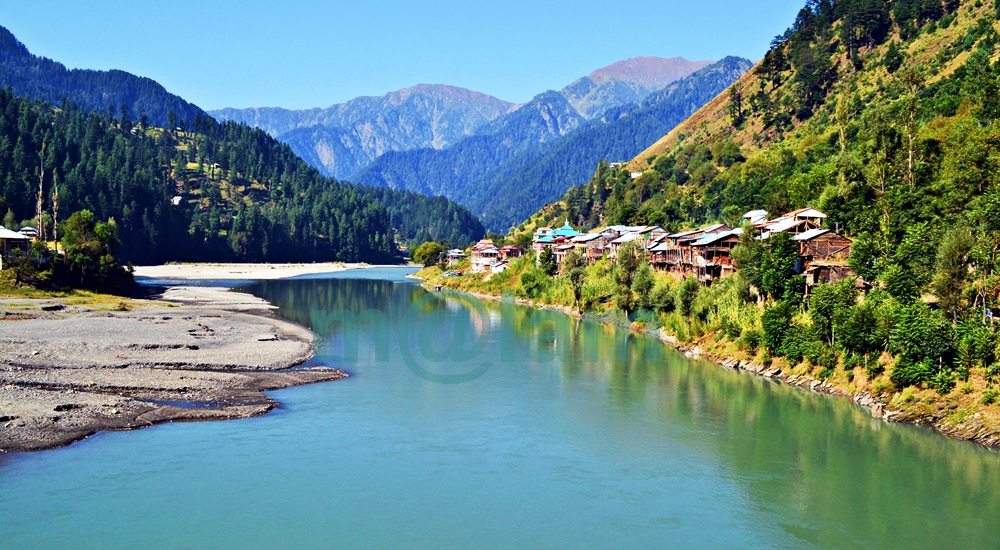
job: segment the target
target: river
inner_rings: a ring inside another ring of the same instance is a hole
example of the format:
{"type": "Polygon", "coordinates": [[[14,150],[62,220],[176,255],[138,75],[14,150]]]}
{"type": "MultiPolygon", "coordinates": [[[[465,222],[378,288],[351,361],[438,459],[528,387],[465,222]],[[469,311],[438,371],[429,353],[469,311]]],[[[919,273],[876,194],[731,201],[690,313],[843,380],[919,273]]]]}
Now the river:
{"type": "Polygon", "coordinates": [[[280,306],[283,316],[312,326],[319,336],[316,362],[342,368],[353,375],[346,380],[273,392],[281,407],[266,417],[230,422],[171,424],[134,432],[101,434],[58,451],[0,456],[0,546],[7,548],[280,548],[284,547],[507,548],[633,547],[722,548],[1000,548],[1000,454],[916,427],[883,423],[846,400],[824,396],[686,358],[653,339],[592,321],[579,321],[554,312],[490,303],[480,312],[458,294],[430,294],[403,276],[413,270],[374,269],[254,284],[243,288],[280,306]],[[352,351],[352,331],[331,320],[330,311],[383,311],[389,324],[363,323],[357,330],[357,352],[352,351]],[[470,346],[477,336],[486,347],[464,359],[435,357],[457,334],[470,346]],[[542,329],[559,323],[562,332],[542,329]]]}

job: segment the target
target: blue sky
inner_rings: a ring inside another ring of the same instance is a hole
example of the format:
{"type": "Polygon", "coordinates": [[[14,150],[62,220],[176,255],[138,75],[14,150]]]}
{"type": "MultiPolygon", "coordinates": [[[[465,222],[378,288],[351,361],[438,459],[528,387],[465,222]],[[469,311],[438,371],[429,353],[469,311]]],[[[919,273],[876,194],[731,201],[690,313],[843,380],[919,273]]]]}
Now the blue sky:
{"type": "Polygon", "coordinates": [[[274,106],[292,108],[323,107],[361,95],[377,95],[419,83],[451,84],[486,93],[520,103],[547,89],[557,89],[590,72],[619,60],[640,55],[714,60],[732,54],[758,60],[772,38],[790,25],[805,0],[595,1],[508,0],[504,2],[439,1],[243,0],[100,1],[3,0],[0,21],[35,53],[60,61],[72,68],[121,69],[155,79],[170,90],[204,108],[274,106]]]}

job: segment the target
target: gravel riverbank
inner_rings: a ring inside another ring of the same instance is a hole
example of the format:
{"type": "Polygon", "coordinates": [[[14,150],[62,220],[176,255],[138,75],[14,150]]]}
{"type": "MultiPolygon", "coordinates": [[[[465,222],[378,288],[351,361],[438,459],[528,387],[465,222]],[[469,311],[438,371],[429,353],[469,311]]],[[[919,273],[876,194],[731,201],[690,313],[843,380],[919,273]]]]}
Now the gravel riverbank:
{"type": "Polygon", "coordinates": [[[72,299],[0,298],[0,451],[34,451],[64,446],[100,431],[136,429],[164,422],[243,418],[265,414],[278,404],[261,392],[346,377],[343,371],[323,367],[295,368],[313,356],[312,333],[308,329],[275,316],[269,303],[253,296],[212,287],[172,287],[150,300],[126,300],[119,303],[85,303],[72,299]]]}

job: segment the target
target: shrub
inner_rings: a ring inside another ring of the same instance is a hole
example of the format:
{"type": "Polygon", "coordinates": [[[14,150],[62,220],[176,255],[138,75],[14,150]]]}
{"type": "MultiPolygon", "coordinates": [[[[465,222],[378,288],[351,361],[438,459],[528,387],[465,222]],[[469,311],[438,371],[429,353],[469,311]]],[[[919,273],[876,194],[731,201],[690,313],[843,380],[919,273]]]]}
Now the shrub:
{"type": "Polygon", "coordinates": [[[763,334],[763,343],[771,352],[775,352],[782,348],[791,323],[792,315],[792,307],[788,304],[780,301],[779,304],[766,308],[762,316],[763,334]]]}
{"type": "Polygon", "coordinates": [[[755,329],[749,328],[743,330],[742,333],[737,341],[737,345],[742,349],[750,353],[755,353],[760,345],[763,338],[761,332],[755,329]]]}
{"type": "Polygon", "coordinates": [[[996,402],[1000,396],[1000,391],[993,389],[989,389],[984,391],[980,401],[984,405],[990,405],[996,402]]]}
{"type": "Polygon", "coordinates": [[[927,361],[914,362],[904,357],[902,357],[893,369],[889,378],[896,387],[901,389],[910,386],[916,385],[929,380],[934,376],[936,368],[927,361]]]}
{"type": "Polygon", "coordinates": [[[943,370],[939,370],[931,379],[928,384],[932,388],[936,390],[941,396],[946,395],[954,389],[956,383],[954,375],[950,372],[943,370]]]}

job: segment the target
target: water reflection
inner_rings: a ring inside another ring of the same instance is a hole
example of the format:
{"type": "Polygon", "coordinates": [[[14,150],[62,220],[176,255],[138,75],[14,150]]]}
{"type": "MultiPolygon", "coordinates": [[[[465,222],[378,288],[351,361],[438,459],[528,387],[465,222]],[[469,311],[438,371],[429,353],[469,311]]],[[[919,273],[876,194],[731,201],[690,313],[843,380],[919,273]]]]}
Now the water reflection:
{"type": "MultiPolygon", "coordinates": [[[[680,356],[656,340],[591,320],[574,319],[557,312],[487,303],[490,337],[483,351],[464,363],[444,361],[429,367],[444,373],[465,372],[482,361],[495,361],[494,370],[476,382],[475,389],[456,387],[449,395],[482,390],[485,384],[510,392],[513,386],[552,371],[557,377],[563,394],[541,393],[539,398],[563,400],[568,408],[576,404],[570,396],[585,395],[584,415],[599,414],[614,422],[616,433],[598,432],[627,452],[649,456],[651,470],[684,468],[683,464],[671,463],[664,449],[680,444],[696,453],[697,460],[719,464],[718,474],[739,484],[745,498],[714,503],[718,507],[747,507],[801,544],[824,548],[1000,548],[1000,538],[991,522],[1000,512],[1000,457],[997,453],[954,441],[917,427],[885,424],[845,400],[829,398],[680,356]]],[[[423,302],[418,317],[437,351],[445,348],[456,323],[466,332],[467,344],[486,331],[478,315],[459,299],[445,293],[427,300],[423,288],[397,281],[340,279],[267,282],[250,290],[282,307],[282,316],[313,326],[316,311],[344,309],[358,314],[373,308],[385,313],[390,327],[391,362],[399,362],[399,345],[415,345],[415,334],[399,335],[399,322],[414,303],[423,302]]],[[[361,325],[358,364],[342,366],[374,377],[378,371],[366,371],[387,345],[361,325]]],[[[319,336],[326,344],[324,355],[342,361],[343,331],[335,325],[319,336]]],[[[580,438],[594,432],[580,430],[580,438]]],[[[413,377],[412,384],[427,383],[413,377]]]]}

